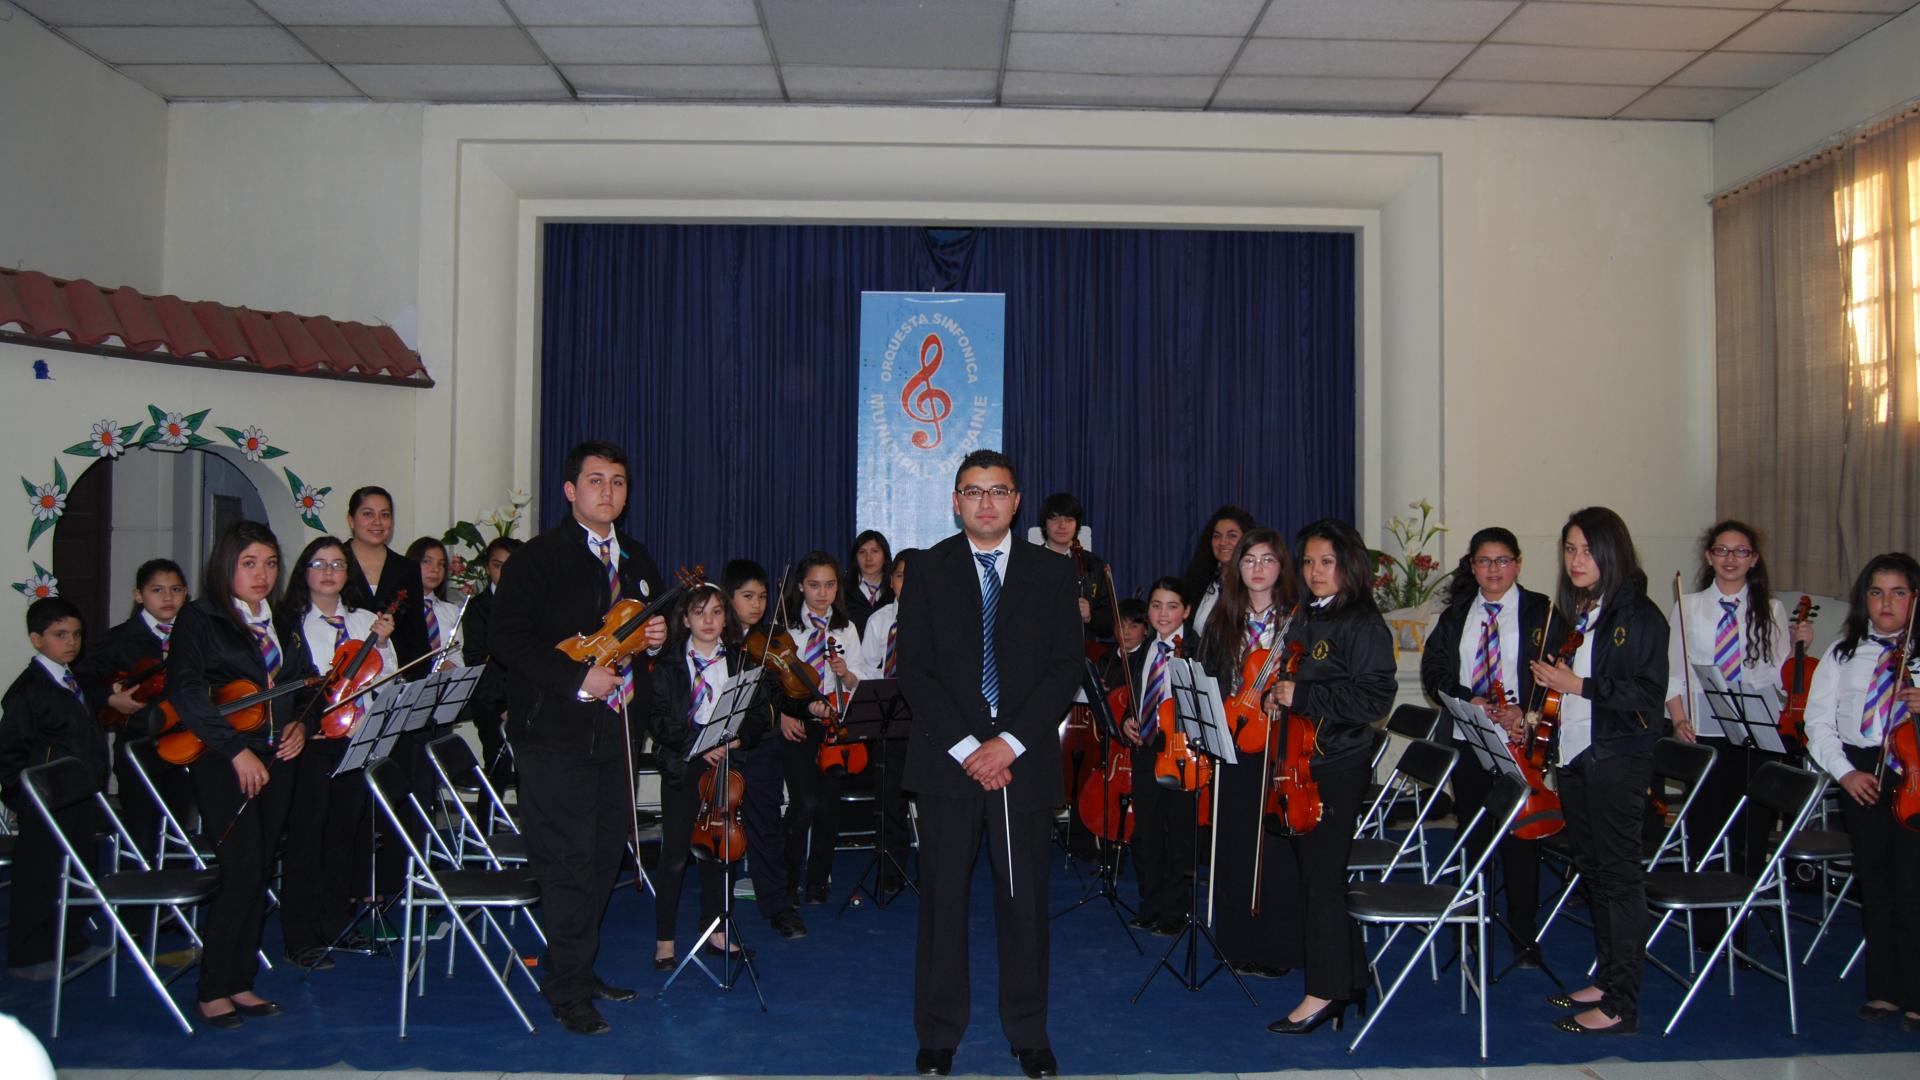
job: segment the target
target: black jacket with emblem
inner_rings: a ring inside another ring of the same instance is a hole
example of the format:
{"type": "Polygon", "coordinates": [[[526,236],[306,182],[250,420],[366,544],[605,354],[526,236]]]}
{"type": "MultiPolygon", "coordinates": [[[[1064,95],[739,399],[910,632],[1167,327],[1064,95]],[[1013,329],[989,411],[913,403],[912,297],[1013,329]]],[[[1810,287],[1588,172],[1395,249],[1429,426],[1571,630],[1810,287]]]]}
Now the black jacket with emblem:
{"type": "MultiPolygon", "coordinates": [[[[1442,612],[1426,639],[1421,661],[1421,680],[1423,688],[1439,705],[1438,696],[1444,694],[1466,702],[1474,696],[1471,688],[1459,682],[1461,638],[1467,622],[1477,614],[1481,597],[1477,589],[1451,604],[1442,612]]],[[[1562,644],[1570,627],[1546,595],[1515,585],[1514,590],[1520,598],[1518,671],[1503,671],[1503,689],[1523,707],[1534,700],[1535,684],[1528,662],[1540,656],[1543,644],[1550,651],[1562,644]]],[[[1434,740],[1444,743],[1453,735],[1453,716],[1442,707],[1434,740]]]]}
{"type": "Polygon", "coordinates": [[[1339,606],[1304,606],[1288,627],[1286,642],[1300,642],[1304,650],[1295,680],[1294,711],[1317,722],[1318,750],[1313,763],[1332,762],[1370,751],[1373,725],[1387,714],[1397,690],[1392,634],[1375,606],[1367,601],[1339,606]]]}
{"type": "Polygon", "coordinates": [[[1668,624],[1660,608],[1645,595],[1643,584],[1623,585],[1601,605],[1599,623],[1587,632],[1592,641],[1591,672],[1585,680],[1582,695],[1593,705],[1592,734],[1596,754],[1649,754],[1654,743],[1668,733],[1670,725],[1664,706],[1668,673],[1668,624]]]}
{"type": "MultiPolygon", "coordinates": [[[[251,750],[264,764],[280,728],[302,714],[314,690],[296,691],[272,700],[270,721],[248,732],[236,731],[213,703],[212,692],[229,683],[242,679],[264,688],[268,679],[254,636],[203,596],[184,606],[176,619],[168,654],[167,701],[180,716],[182,725],[206,743],[207,751],[231,759],[243,750],[251,750]]],[[[316,673],[296,625],[289,625],[275,610],[275,630],[283,661],[273,680],[276,687],[316,673]]]]}

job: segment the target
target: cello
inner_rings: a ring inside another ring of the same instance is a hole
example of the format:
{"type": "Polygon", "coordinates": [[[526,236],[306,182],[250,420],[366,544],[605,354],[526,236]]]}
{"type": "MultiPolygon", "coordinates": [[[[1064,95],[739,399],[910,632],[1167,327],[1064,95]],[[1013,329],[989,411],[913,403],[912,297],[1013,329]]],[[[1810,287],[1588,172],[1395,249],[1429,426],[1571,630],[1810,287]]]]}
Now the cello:
{"type": "MultiPolygon", "coordinates": [[[[1548,774],[1544,768],[1535,764],[1527,750],[1525,735],[1510,741],[1510,748],[1528,787],[1528,793],[1510,835],[1520,840],[1539,840],[1560,832],[1565,826],[1560,797],[1548,782],[1548,774]]],[[[1490,698],[1503,704],[1509,703],[1504,686],[1497,680],[1491,684],[1490,698]]]]}
{"type": "MultiPolygon", "coordinates": [[[[1106,759],[1089,770],[1076,794],[1076,808],[1084,825],[1097,837],[1108,842],[1131,842],[1134,830],[1131,753],[1118,739],[1102,741],[1101,746],[1106,759]]],[[[1105,699],[1116,730],[1120,729],[1133,711],[1131,687],[1123,684],[1109,692],[1105,699]]]]}
{"type": "MultiPolygon", "coordinates": [[[[1780,711],[1778,727],[1781,737],[1804,745],[1804,715],[1813,672],[1819,661],[1808,655],[1805,643],[1795,642],[1792,655],[1781,667],[1781,681],[1786,690],[1786,701],[1780,711]]],[[[1802,595],[1790,620],[1796,626],[1811,620],[1819,610],[1808,595],[1802,595]]]]}

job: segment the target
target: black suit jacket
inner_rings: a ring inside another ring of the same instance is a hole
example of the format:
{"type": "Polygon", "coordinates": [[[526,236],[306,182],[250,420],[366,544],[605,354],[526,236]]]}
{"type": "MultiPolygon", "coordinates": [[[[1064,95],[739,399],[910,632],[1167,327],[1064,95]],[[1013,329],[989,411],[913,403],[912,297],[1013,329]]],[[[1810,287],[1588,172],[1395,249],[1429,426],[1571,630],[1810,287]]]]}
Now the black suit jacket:
{"type": "MultiPolygon", "coordinates": [[[[297,691],[272,701],[272,721],[250,732],[236,732],[213,704],[212,691],[239,678],[266,687],[266,672],[253,636],[216,608],[210,599],[201,597],[184,606],[175,621],[168,658],[168,700],[181,717],[182,725],[206,743],[209,752],[229,759],[248,748],[264,761],[274,735],[285,724],[300,715],[314,691],[297,691]]],[[[274,683],[280,685],[315,673],[297,626],[287,624],[275,610],[276,629],[283,661],[274,683]]]]}
{"type": "Polygon", "coordinates": [[[878,599],[872,603],[868,602],[864,592],[856,579],[849,577],[843,581],[842,597],[847,614],[860,633],[864,635],[867,622],[873,612],[896,600],[891,587],[884,578],[878,599]]]}
{"type": "MultiPolygon", "coordinates": [[[[1424,691],[1438,704],[1438,695],[1443,693],[1465,702],[1474,697],[1471,688],[1459,683],[1460,639],[1467,622],[1482,615],[1478,589],[1445,608],[1427,638],[1421,661],[1421,680],[1424,691]]],[[[1566,636],[1569,626],[1545,595],[1515,585],[1520,600],[1519,621],[1520,635],[1517,671],[1503,671],[1502,686],[1524,707],[1534,700],[1535,683],[1528,662],[1540,656],[1543,644],[1547,650],[1557,649],[1566,636]]],[[[1444,743],[1453,735],[1453,717],[1442,706],[1435,739],[1444,743]]]]}
{"type": "MultiPolygon", "coordinates": [[[[620,730],[620,716],[600,701],[582,702],[575,698],[589,667],[559,651],[556,644],[575,634],[594,632],[612,605],[604,566],[589,547],[583,527],[570,517],[523,545],[506,564],[490,614],[486,640],[494,661],[502,665],[508,706],[508,734],[517,747],[533,744],[589,754],[622,750],[608,733],[620,730]]],[[[624,533],[617,533],[622,555],[619,570],[622,598],[644,599],[662,592],[658,568],[644,546],[624,533]]],[[[643,654],[634,661],[635,695],[628,714],[636,727],[649,715],[651,687],[643,654]]]]}
{"type": "MultiPolygon", "coordinates": [[[[378,589],[370,589],[357,558],[353,556],[349,544],[347,581],[341,593],[349,606],[379,614],[391,606],[401,590],[406,590],[406,597],[395,614],[395,627],[391,642],[398,660],[404,666],[425,655],[429,648],[424,612],[424,591],[418,563],[389,548],[378,589]]],[[[428,664],[409,669],[403,679],[421,678],[428,674],[428,664]]]]}
{"type": "Polygon", "coordinates": [[[898,679],[912,711],[913,725],[903,786],[913,791],[950,797],[986,794],[947,752],[969,734],[984,742],[1008,731],[1027,749],[1015,762],[1008,797],[1015,809],[1034,810],[1056,807],[1062,801],[1061,772],[1057,753],[1058,725],[1080,680],[1084,656],[1072,562],[1037,545],[1016,541],[1011,546],[995,624],[995,652],[1000,689],[999,716],[991,719],[981,688],[983,659],[980,576],[966,534],[958,534],[910,557],[898,620],[898,679]]]}
{"type": "Polygon", "coordinates": [[[110,766],[106,737],[94,714],[105,702],[105,696],[96,694],[77,671],[75,675],[87,699],[84,703],[33,659],[0,698],[0,795],[8,806],[23,814],[33,813],[19,778],[26,769],[68,756],[76,757],[86,766],[98,790],[104,790],[110,766]]]}

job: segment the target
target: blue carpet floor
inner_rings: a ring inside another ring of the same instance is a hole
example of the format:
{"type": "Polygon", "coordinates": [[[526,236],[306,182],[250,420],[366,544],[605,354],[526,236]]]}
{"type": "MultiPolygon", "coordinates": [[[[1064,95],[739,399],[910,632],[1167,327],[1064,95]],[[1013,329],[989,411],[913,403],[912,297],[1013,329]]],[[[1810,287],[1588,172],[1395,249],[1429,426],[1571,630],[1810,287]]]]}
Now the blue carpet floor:
{"type": "MultiPolygon", "coordinates": [[[[396,1038],[397,958],[342,956],[336,969],[304,980],[285,964],[261,976],[257,990],[287,1006],[286,1016],[186,1038],[123,965],[120,998],[109,999],[104,967],[69,986],[62,1036],[48,1046],[62,1067],[313,1068],[343,1064],[370,1071],[403,1069],[774,1075],[907,1073],[915,1050],[911,1013],[915,903],[910,895],[884,910],[860,906],[834,918],[844,888],[836,887],[834,907],[804,909],[813,934],[792,943],[776,937],[750,902],[742,906],[743,941],[756,948],[770,1011],[762,1014],[745,982],[729,994],[690,971],[659,1001],[652,994],[665,977],[651,972],[652,900],[629,889],[616,896],[606,922],[600,973],[610,981],[647,990],[638,1003],[602,1006],[615,1032],[594,1040],[568,1036],[521,983],[514,988],[541,1030],[528,1037],[469,955],[451,980],[444,977],[444,941],[435,945],[426,998],[414,999],[409,1039],[396,1038]]],[[[1128,1001],[1167,940],[1141,936],[1142,957],[1101,902],[1053,922],[1051,1032],[1064,1072],[1082,1074],[1249,1072],[1279,1069],[1476,1065],[1476,1019],[1459,1014],[1452,972],[1436,983],[1415,976],[1356,1055],[1345,1052],[1354,1027],[1296,1039],[1269,1035],[1263,1026],[1298,999],[1300,977],[1251,984],[1261,1003],[1253,1006],[1224,975],[1193,994],[1162,974],[1136,1006],[1128,1001]]],[[[1738,998],[1727,997],[1724,980],[1697,1000],[1675,1037],[1656,1034],[1682,991],[1650,969],[1642,1002],[1648,1032],[1630,1038],[1582,1039],[1553,1033],[1547,1025],[1560,1014],[1542,999],[1553,988],[1540,973],[1517,972],[1493,988],[1491,1064],[1573,1063],[1612,1055],[1644,1061],[1912,1051],[1920,1041],[1892,1024],[1867,1025],[1853,1016],[1863,997],[1858,969],[1844,986],[1835,978],[1858,938],[1857,918],[1845,911],[1811,965],[1799,969],[1801,1036],[1788,1035],[1784,988],[1755,973],[1742,973],[1738,998]]],[[[981,864],[975,880],[973,1024],[955,1063],[961,1073],[1016,1074],[997,1022],[988,870],[981,864]]],[[[49,1015],[48,985],[0,979],[0,1010],[16,1014],[45,1040],[49,1015]]],[[[1588,931],[1564,923],[1547,940],[1548,959],[1571,985],[1592,955],[1588,931]]],[[[1080,897],[1086,877],[1057,863],[1051,884],[1057,909],[1080,897]]],[[[849,881],[867,859],[843,853],[838,878],[849,881]]],[[[192,1000],[191,975],[174,989],[182,1004],[192,1000]]],[[[269,920],[267,950],[278,954],[278,927],[269,920]]],[[[1811,929],[1795,926],[1796,951],[1803,951],[1811,929]]],[[[682,908],[684,926],[698,904],[690,894],[682,908]]]]}

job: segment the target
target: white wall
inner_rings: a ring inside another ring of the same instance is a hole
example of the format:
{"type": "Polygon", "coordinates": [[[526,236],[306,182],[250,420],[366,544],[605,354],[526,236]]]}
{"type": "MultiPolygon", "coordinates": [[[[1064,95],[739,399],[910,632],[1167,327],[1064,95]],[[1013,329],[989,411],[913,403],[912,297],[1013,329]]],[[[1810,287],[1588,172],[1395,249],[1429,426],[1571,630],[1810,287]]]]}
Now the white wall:
{"type": "Polygon", "coordinates": [[[1848,129],[1920,98],[1920,9],[1916,7],[1714,122],[1714,189],[1723,190],[1812,153],[1848,129]]]}
{"type": "Polygon", "coordinates": [[[161,99],[79,52],[6,3],[0,5],[0,265],[152,291],[161,285],[162,216],[166,161],[166,105],[161,99]]]}

